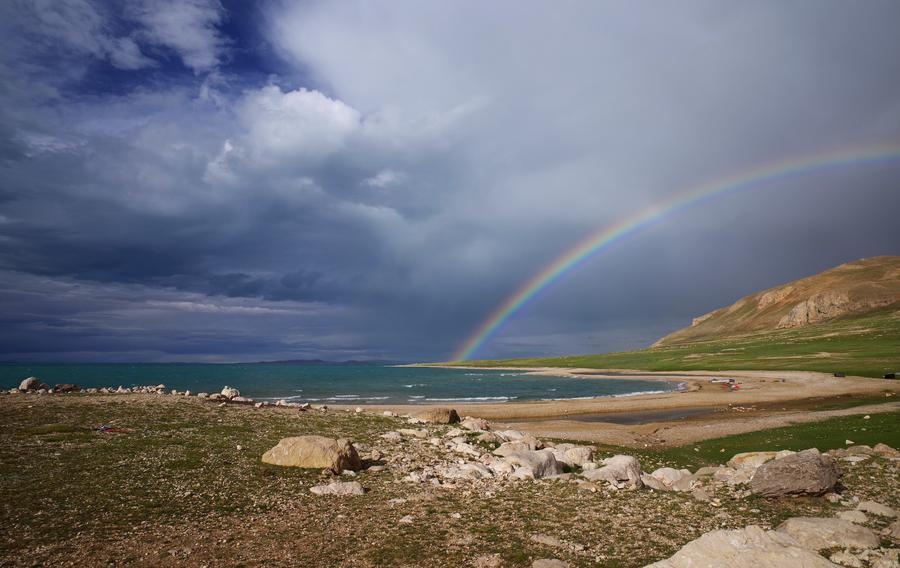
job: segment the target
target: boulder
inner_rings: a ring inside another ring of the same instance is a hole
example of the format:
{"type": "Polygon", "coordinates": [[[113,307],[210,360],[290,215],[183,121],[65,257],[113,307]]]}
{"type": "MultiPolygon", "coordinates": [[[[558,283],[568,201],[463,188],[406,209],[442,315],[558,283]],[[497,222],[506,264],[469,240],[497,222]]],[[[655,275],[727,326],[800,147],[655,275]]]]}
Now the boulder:
{"type": "Polygon", "coordinates": [[[635,488],[639,488],[643,486],[641,478],[641,467],[639,462],[635,457],[624,455],[617,455],[610,458],[604,459],[600,468],[586,471],[581,474],[590,481],[607,481],[617,485],[620,482],[628,482],[631,487],[635,488]]]}
{"type": "Polygon", "coordinates": [[[281,439],[277,445],[263,454],[262,461],[268,464],[284,466],[306,468],[329,469],[336,474],[344,470],[357,471],[361,469],[361,461],[353,445],[346,439],[335,439],[319,436],[302,436],[281,439]]]}
{"type": "Polygon", "coordinates": [[[649,565],[645,568],[743,568],[751,566],[757,568],[838,568],[835,564],[816,554],[799,546],[795,540],[786,534],[764,530],[757,526],[752,525],[741,529],[712,531],[687,544],[671,557],[649,565]]]}
{"type": "Polygon", "coordinates": [[[316,495],[335,495],[340,496],[361,495],[366,492],[359,482],[351,481],[353,482],[334,482],[326,485],[312,486],[309,491],[316,495]]]}
{"type": "Polygon", "coordinates": [[[78,385],[69,383],[65,383],[63,384],[57,384],[54,388],[55,392],[62,393],[80,392],[81,388],[78,385]]]}
{"type": "Polygon", "coordinates": [[[693,477],[691,473],[688,469],[677,470],[673,468],[663,467],[665,468],[660,468],[651,473],[650,475],[660,481],[662,484],[671,489],[684,479],[693,477]]]}
{"type": "Polygon", "coordinates": [[[557,460],[567,465],[580,467],[593,460],[593,448],[586,446],[580,446],[567,443],[563,443],[547,448],[553,453],[557,460]]]}
{"type": "Polygon", "coordinates": [[[841,470],[830,456],[821,454],[816,450],[806,450],[799,453],[776,459],[760,466],[750,480],[751,491],[755,494],[767,497],[778,497],[790,495],[822,495],[833,489],[840,480],[841,470]]]}
{"type": "Polygon", "coordinates": [[[512,452],[504,457],[504,461],[512,466],[517,468],[515,473],[519,473],[521,477],[526,477],[536,479],[563,474],[563,467],[555,458],[552,453],[545,450],[540,451],[524,451],[512,452]]]}
{"type": "Polygon", "coordinates": [[[844,519],[834,518],[796,517],[787,520],[777,527],[777,532],[788,535],[804,548],[815,551],[836,548],[850,548],[865,549],[874,548],[879,545],[879,540],[875,533],[869,529],[844,519]]]}
{"type": "Polygon", "coordinates": [[[418,420],[429,423],[436,423],[443,424],[458,423],[460,420],[458,413],[453,409],[437,407],[424,409],[413,416],[418,420]]]}
{"type": "Polygon", "coordinates": [[[240,396],[240,391],[234,387],[225,386],[221,391],[221,395],[228,399],[233,399],[240,396]]]}

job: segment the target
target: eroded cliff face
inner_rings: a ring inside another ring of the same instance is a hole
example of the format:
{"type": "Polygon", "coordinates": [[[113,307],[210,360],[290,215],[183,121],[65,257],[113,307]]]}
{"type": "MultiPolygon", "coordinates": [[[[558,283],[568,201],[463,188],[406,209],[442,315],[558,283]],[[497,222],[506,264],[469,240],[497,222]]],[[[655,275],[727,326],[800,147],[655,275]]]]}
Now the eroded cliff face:
{"type": "Polygon", "coordinates": [[[864,259],[842,265],[816,275],[766,290],[741,299],[729,306],[718,309],[693,319],[691,326],[675,332],[659,340],[655,345],[660,346],[759,331],[801,327],[827,321],[844,316],[858,314],[895,305],[900,311],[900,256],[883,256],[864,259]]]}
{"type": "Polygon", "coordinates": [[[776,327],[780,329],[799,327],[842,316],[857,313],[861,313],[891,304],[890,299],[872,298],[866,298],[852,299],[849,292],[835,290],[817,294],[806,300],[798,303],[784,316],[780,319],[776,327]]]}

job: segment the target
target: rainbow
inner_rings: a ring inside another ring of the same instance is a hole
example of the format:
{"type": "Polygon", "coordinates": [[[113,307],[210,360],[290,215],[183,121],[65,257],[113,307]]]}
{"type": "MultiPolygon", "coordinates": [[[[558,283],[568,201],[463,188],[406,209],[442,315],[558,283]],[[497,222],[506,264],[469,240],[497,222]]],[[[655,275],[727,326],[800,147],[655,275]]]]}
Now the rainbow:
{"type": "Polygon", "coordinates": [[[534,275],[496,308],[463,344],[453,357],[456,362],[470,359],[509,319],[549,286],[584,263],[588,259],[609,248],[616,243],[672,215],[716,197],[761,186],[770,183],[821,171],[857,165],[866,165],[900,159],[900,145],[894,143],[833,151],[762,164],[735,175],[715,179],[694,187],[689,188],[613,224],[590,234],[534,275]]]}

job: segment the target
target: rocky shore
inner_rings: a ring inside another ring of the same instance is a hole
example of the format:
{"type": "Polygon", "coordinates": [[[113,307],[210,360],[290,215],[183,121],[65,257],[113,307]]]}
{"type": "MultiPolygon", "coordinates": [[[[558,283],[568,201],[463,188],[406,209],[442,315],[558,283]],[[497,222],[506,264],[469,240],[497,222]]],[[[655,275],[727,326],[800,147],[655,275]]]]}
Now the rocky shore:
{"type": "MultiPolygon", "coordinates": [[[[635,491],[682,492],[718,508],[724,499],[737,500],[754,497],[777,498],[804,496],[819,497],[842,508],[835,517],[792,517],[769,531],[752,525],[740,530],[710,532],[687,544],[671,558],[648,565],[657,568],[705,566],[834,566],[886,568],[897,565],[900,527],[895,510],[881,503],[842,497],[840,461],[855,464],[880,456],[895,465],[900,461],[900,452],[882,443],[875,446],[853,445],[823,453],[814,448],[798,452],[790,451],[747,452],[732,456],[724,466],[701,468],[695,471],[663,467],[645,473],[638,459],[627,454],[601,458],[592,446],[544,441],[515,430],[494,430],[486,420],[467,416],[457,424],[455,410],[433,410],[426,416],[403,417],[411,427],[385,432],[376,447],[314,436],[287,438],[261,457],[265,463],[293,467],[324,468],[324,473],[352,479],[362,469],[390,467],[404,483],[456,488],[475,483],[486,494],[500,493],[504,484],[549,479],[566,482],[583,491],[635,491]]],[[[314,495],[345,496],[363,495],[367,489],[357,481],[332,481],[309,488],[314,495]]],[[[564,548],[584,549],[584,545],[538,536],[539,540],[564,548]]],[[[569,566],[559,559],[539,559],[532,566],[569,566]]],[[[400,522],[415,523],[414,517],[404,517],[400,522]]]]}

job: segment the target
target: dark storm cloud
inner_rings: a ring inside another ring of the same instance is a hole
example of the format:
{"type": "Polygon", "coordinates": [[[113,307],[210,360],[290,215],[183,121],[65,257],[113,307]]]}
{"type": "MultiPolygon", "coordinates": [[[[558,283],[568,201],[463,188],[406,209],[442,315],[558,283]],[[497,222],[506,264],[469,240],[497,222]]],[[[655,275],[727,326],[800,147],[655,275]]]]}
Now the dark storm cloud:
{"type": "MultiPolygon", "coordinates": [[[[495,306],[535,272],[589,233],[678,191],[770,160],[861,144],[900,142],[900,42],[894,29],[900,10],[893,2],[871,3],[864,12],[840,2],[760,3],[585,3],[577,5],[455,3],[268,2],[250,9],[245,3],[62,0],[3,4],[0,103],[0,359],[226,360],[295,357],[446,358],[495,306]]],[[[484,356],[599,351],[640,346],[697,315],[747,294],[861,256],[897,253],[900,167],[888,164],[803,177],[699,205],[618,244],[545,292],[506,327],[484,356]]]]}

